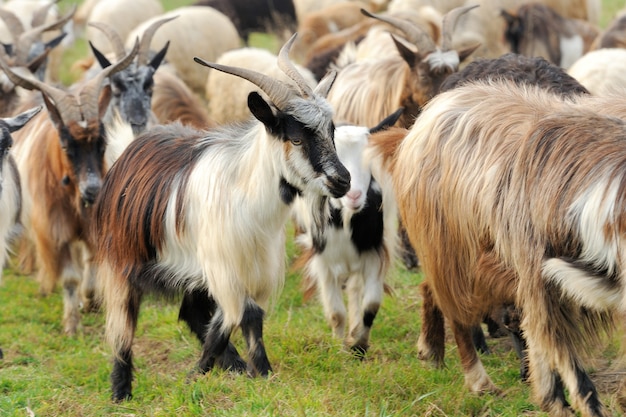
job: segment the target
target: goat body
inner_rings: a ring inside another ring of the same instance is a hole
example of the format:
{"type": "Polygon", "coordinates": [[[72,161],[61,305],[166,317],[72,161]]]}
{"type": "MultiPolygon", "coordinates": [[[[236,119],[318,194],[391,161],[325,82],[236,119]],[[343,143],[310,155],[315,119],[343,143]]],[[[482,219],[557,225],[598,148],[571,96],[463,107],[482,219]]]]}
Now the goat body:
{"type": "MultiPolygon", "coordinates": [[[[300,88],[300,95],[285,84],[257,72],[196,60],[204,65],[248,79],[260,87],[270,98],[272,107],[256,92],[249,94],[249,107],[256,119],[245,124],[198,131],[176,123],[153,128],[132,141],[108,173],[95,208],[95,221],[93,227],[99,278],[103,284],[107,314],[107,337],[116,355],[112,375],[113,399],[118,401],[131,397],[132,363],[132,342],[142,296],[147,291],[162,293],[184,293],[180,316],[203,343],[203,352],[197,368],[202,372],[208,372],[216,363],[223,368],[244,371],[247,366],[229,341],[232,331],[239,326],[248,344],[251,374],[266,376],[272,371],[262,339],[264,308],[281,287],[284,279],[284,227],[290,212],[289,205],[299,192],[317,208],[327,197],[341,197],[349,188],[349,174],[337,158],[332,141],[333,134],[332,113],[329,104],[308,86],[287,57],[293,38],[281,50],[278,63],[300,88]]],[[[334,75],[319,84],[316,90],[325,97],[334,75]]]]}
{"type": "Polygon", "coordinates": [[[451,324],[458,345],[467,386],[473,391],[497,391],[484,369],[471,343],[471,329],[494,307],[504,302],[516,304],[522,311],[521,329],[527,340],[530,380],[534,395],[541,407],[552,415],[574,415],[562,390],[567,387],[573,407],[586,416],[606,416],[607,412],[583,366],[579,351],[597,344],[601,330],[612,328],[612,311],[626,309],[625,281],[622,260],[625,254],[622,238],[626,232],[623,219],[626,196],[626,128],[622,120],[590,110],[589,99],[582,97],[573,102],[536,87],[496,81],[489,83],[471,83],[439,95],[428,104],[403,142],[394,146],[380,148],[384,165],[391,173],[401,216],[420,259],[430,294],[425,301],[434,302],[451,324]]]}

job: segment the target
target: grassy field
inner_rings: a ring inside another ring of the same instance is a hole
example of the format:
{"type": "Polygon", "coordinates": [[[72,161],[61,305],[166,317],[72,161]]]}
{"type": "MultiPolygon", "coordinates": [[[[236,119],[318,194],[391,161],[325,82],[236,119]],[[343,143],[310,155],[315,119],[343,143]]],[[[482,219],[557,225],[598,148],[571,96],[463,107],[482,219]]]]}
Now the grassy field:
{"type": "MultiPolygon", "coordinates": [[[[390,278],[396,294],[386,297],[372,331],[371,348],[364,361],[355,360],[331,334],[316,300],[304,301],[299,288],[299,274],[289,272],[283,293],[266,316],[265,341],[274,372],[270,379],[254,379],[219,371],[190,379],[189,372],[199,358],[200,346],[184,324],[177,321],[177,304],[150,298],[143,303],[135,342],[136,370],[133,400],[115,405],[110,400],[109,378],[111,354],[103,339],[103,317],[101,313],[84,314],[80,333],[72,338],[62,335],[62,294],[58,291],[45,299],[38,294],[38,286],[33,277],[19,275],[7,267],[0,290],[0,347],[4,352],[4,359],[0,360],[0,416],[378,416],[546,416],[530,401],[528,385],[519,380],[519,362],[507,339],[487,339],[494,353],[482,357],[488,372],[503,392],[502,396],[469,394],[464,386],[455,344],[448,342],[445,369],[434,369],[417,359],[415,345],[420,327],[418,286],[422,276],[397,265],[390,278]]],[[[626,402],[626,391],[616,392],[626,377],[626,364],[620,361],[624,335],[618,335],[600,349],[591,369],[604,402],[615,416],[625,414],[618,401],[626,402]]],[[[604,0],[603,25],[623,6],[623,1],[604,0]]],[[[68,62],[84,53],[84,40],[67,57],[68,62]]],[[[163,1],[167,10],[191,1],[163,1]]],[[[241,351],[246,352],[240,334],[236,333],[233,339],[241,351]]],[[[291,243],[287,249],[288,263],[296,253],[291,243]]],[[[61,7],[67,7],[72,1],[61,0],[61,7]]]]}

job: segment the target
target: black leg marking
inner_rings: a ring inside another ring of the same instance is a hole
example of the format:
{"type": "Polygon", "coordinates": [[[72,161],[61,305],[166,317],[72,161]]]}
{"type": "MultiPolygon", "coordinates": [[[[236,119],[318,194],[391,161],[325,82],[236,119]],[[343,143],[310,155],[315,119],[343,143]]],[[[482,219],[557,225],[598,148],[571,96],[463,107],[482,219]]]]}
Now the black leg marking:
{"type": "Polygon", "coordinates": [[[487,355],[491,354],[490,350],[487,344],[485,336],[481,326],[477,324],[477,326],[472,327],[472,339],[476,350],[481,353],[487,355]]]}
{"type": "Polygon", "coordinates": [[[249,352],[250,366],[249,371],[253,377],[257,375],[266,376],[272,371],[266,352],[263,341],[263,325],[264,313],[262,309],[256,304],[249,299],[242,319],[241,326],[242,332],[247,343],[249,352]]]}
{"type": "Polygon", "coordinates": [[[224,353],[228,346],[232,328],[225,331],[222,328],[223,320],[221,311],[218,309],[209,324],[206,334],[203,346],[203,350],[201,358],[198,364],[199,371],[205,373],[212,369],[218,357],[224,353]]]}
{"type": "Polygon", "coordinates": [[[564,408],[569,408],[569,404],[565,397],[564,387],[561,379],[559,375],[555,372],[553,372],[552,377],[553,381],[552,386],[553,389],[548,398],[545,398],[543,402],[542,407],[544,410],[552,408],[547,406],[550,404],[557,403],[557,402],[562,404],[564,408]]]}
{"type": "MultiPolygon", "coordinates": [[[[183,299],[179,313],[179,320],[185,321],[188,325],[190,329],[196,336],[200,342],[204,344],[209,324],[215,314],[217,307],[215,300],[210,296],[206,290],[196,290],[190,293],[185,293],[183,299]]],[[[219,367],[225,370],[242,373],[246,371],[247,364],[241,357],[233,344],[230,341],[223,354],[216,358],[216,362],[219,367]]]]}
{"type": "Polygon", "coordinates": [[[111,374],[112,390],[112,397],[113,401],[118,402],[131,399],[132,397],[132,373],[133,369],[132,360],[132,351],[129,349],[119,353],[119,358],[114,359],[113,370],[111,374]]]}
{"type": "Polygon", "coordinates": [[[598,396],[597,390],[587,374],[583,369],[576,367],[576,376],[578,388],[578,393],[580,397],[585,399],[588,407],[592,414],[590,415],[603,416],[604,414],[604,408],[598,396]]]}

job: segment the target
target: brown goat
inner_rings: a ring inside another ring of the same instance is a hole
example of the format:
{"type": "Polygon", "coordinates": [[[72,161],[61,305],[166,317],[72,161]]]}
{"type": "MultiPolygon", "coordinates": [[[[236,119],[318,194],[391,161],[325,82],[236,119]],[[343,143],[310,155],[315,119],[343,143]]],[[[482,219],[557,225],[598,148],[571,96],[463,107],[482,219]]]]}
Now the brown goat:
{"type": "MultiPolygon", "coordinates": [[[[24,196],[23,222],[26,232],[23,238],[32,245],[26,244],[21,247],[28,250],[35,247],[40,287],[43,294],[49,294],[60,279],[64,290],[64,331],[69,334],[74,334],[80,321],[79,308],[81,301],[79,292],[83,274],[87,227],[90,209],[100,189],[104,172],[104,155],[106,144],[101,118],[108,106],[111,95],[109,86],[101,87],[105,78],[115,72],[123,69],[131,63],[138,50],[138,42],[131,52],[118,62],[101,71],[97,76],[72,92],[53,87],[32,77],[25,77],[15,72],[0,58],[0,65],[12,82],[28,89],[41,91],[47,111],[39,114],[24,128],[15,134],[14,154],[23,184],[24,196]]],[[[32,107],[32,103],[25,103],[26,108],[32,107]]]]}
{"type": "Polygon", "coordinates": [[[590,351],[614,325],[614,311],[626,311],[623,237],[626,233],[623,204],[626,199],[626,127],[622,120],[599,113],[598,108],[625,115],[623,100],[615,109],[585,95],[569,101],[539,87],[499,81],[470,83],[437,96],[427,105],[403,142],[373,149],[391,175],[402,219],[420,259],[430,293],[425,297],[439,308],[454,332],[467,385],[473,392],[497,391],[471,344],[471,330],[491,308],[504,301],[517,304],[522,310],[521,327],[527,340],[531,388],[542,409],[554,416],[573,416],[575,408],[584,416],[609,416],[585,370],[581,352],[590,351]],[[568,390],[572,408],[566,399],[564,389],[568,390]]]}

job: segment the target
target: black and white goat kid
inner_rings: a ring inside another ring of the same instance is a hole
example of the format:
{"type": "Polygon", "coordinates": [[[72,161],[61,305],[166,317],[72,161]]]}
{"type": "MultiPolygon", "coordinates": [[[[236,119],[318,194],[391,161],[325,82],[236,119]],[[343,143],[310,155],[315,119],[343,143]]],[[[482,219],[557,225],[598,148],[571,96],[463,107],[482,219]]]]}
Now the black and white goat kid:
{"type": "Polygon", "coordinates": [[[336,338],[345,339],[345,343],[358,357],[363,357],[369,347],[370,330],[380,307],[385,287],[385,278],[395,255],[397,228],[397,210],[392,192],[385,193],[372,174],[369,163],[363,158],[370,136],[393,125],[405,109],[401,108],[370,129],[363,126],[346,125],[338,126],[335,132],[335,141],[339,158],[350,173],[351,183],[349,192],[343,197],[329,199],[327,206],[322,209],[328,217],[328,226],[318,239],[311,232],[314,228],[308,216],[310,206],[299,198],[294,205],[294,215],[298,230],[297,241],[303,251],[293,265],[303,271],[303,280],[306,298],[318,290],[326,318],[336,338]],[[348,324],[346,321],[346,309],[343,298],[344,289],[348,302],[348,324]],[[347,323],[348,335],[344,336],[347,323]]]}

